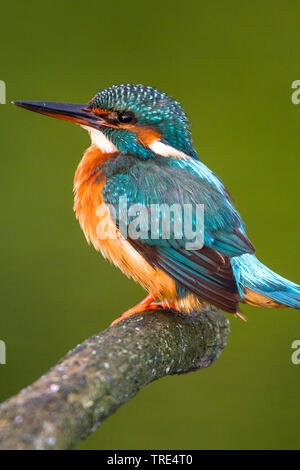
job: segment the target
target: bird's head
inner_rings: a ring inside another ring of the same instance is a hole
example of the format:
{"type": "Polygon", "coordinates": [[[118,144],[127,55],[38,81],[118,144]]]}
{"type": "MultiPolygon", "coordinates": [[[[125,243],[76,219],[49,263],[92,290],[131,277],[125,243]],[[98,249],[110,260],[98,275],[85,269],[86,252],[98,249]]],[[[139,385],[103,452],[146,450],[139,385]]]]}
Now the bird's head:
{"type": "Polygon", "coordinates": [[[103,152],[116,152],[133,154],[140,158],[152,158],[157,155],[183,158],[187,155],[196,158],[197,156],[192,144],[190,133],[189,123],[181,105],[166,94],[150,86],[136,85],[130,84],[113,86],[98,92],[89,103],[80,105],[52,102],[18,101],[12,102],[19,106],[42,114],[77,123],[89,131],[93,143],[97,145],[103,152]]]}

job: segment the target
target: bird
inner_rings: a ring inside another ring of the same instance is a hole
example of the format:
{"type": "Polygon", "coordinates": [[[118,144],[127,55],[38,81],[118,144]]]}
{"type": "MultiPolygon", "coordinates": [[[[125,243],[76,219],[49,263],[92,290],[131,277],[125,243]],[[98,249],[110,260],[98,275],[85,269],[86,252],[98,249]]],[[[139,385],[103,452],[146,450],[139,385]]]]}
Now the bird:
{"type": "Polygon", "coordinates": [[[87,104],[76,104],[40,101],[13,101],[14,105],[48,116],[76,123],[89,132],[91,144],[85,152],[77,168],[74,179],[74,211],[87,240],[98,251],[146,290],[148,296],[111,323],[115,324],[133,315],[150,310],[165,309],[184,314],[200,311],[207,304],[229,313],[244,317],[240,310],[240,304],[249,304],[256,307],[286,307],[300,309],[300,286],[277,274],[259,261],[255,254],[255,250],[247,235],[244,222],[235,207],[231,195],[221,180],[200,159],[193,145],[189,121],[180,103],[167,94],[151,86],[135,84],[119,84],[100,90],[87,104]],[[171,214],[163,210],[152,213],[152,207],[170,208],[174,204],[180,207],[186,206],[203,208],[202,226],[198,228],[194,209],[187,214],[183,211],[171,214]],[[202,242],[194,244],[192,250],[188,245],[192,238],[177,230],[175,222],[185,222],[189,221],[194,236],[202,242]],[[155,226],[154,232],[150,230],[149,223],[144,225],[128,214],[133,205],[141,209],[135,214],[148,214],[155,226]],[[166,236],[162,227],[168,214],[171,218],[170,229],[166,236]],[[126,201],[126,209],[120,207],[120,200],[126,201]],[[135,231],[130,225],[135,224],[135,231]]]}

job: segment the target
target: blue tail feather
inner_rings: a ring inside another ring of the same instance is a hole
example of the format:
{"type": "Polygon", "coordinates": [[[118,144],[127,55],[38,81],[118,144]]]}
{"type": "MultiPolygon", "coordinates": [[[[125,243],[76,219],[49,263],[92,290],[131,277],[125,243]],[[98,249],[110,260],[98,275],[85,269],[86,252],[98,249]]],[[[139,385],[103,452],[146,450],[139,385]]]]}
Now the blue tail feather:
{"type": "Polygon", "coordinates": [[[236,278],[242,300],[245,299],[245,293],[248,289],[254,291],[274,301],[296,309],[300,309],[300,286],[282,277],[264,265],[252,254],[245,254],[231,259],[232,268],[236,278]]]}

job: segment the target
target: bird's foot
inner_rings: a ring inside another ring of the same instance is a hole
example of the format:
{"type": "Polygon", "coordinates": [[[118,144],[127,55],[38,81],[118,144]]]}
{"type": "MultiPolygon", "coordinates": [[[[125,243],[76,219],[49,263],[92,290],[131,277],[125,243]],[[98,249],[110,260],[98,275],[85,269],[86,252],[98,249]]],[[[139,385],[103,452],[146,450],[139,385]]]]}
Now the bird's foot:
{"type": "Polygon", "coordinates": [[[149,294],[149,295],[135,306],[126,311],[118,318],[111,323],[111,327],[112,326],[118,323],[122,320],[136,314],[141,313],[146,310],[148,310],[151,306],[152,305],[156,305],[152,303],[157,299],[153,295],[149,294]]]}
{"type": "Polygon", "coordinates": [[[120,322],[120,321],[133,315],[141,313],[148,310],[152,310],[167,309],[165,310],[175,309],[175,304],[169,304],[165,301],[161,302],[154,302],[157,298],[150,294],[135,306],[125,312],[118,318],[111,323],[111,327],[112,326],[120,322]]]}

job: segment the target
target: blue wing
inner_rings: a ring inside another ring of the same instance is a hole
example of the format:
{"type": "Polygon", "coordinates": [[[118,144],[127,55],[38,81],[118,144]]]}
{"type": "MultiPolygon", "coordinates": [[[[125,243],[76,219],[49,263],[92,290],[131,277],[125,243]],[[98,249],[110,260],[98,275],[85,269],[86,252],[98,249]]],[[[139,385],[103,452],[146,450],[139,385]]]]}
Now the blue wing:
{"type": "Polygon", "coordinates": [[[203,299],[227,311],[237,311],[239,296],[229,257],[254,252],[253,246],[245,235],[244,225],[238,213],[233,206],[231,199],[224,185],[207,167],[197,160],[175,160],[170,158],[158,157],[150,161],[142,161],[130,156],[120,156],[106,171],[107,179],[103,189],[104,202],[114,208],[116,222],[122,232],[136,249],[153,265],[166,272],[183,288],[194,293],[203,299]],[[175,214],[168,238],[163,238],[163,211],[155,215],[159,219],[154,236],[151,230],[151,207],[164,204],[170,208],[173,204],[188,205],[193,208],[200,204],[204,206],[203,248],[195,250],[186,249],[189,242],[183,230],[178,238],[175,218],[181,217],[183,226],[186,216],[194,232],[197,228],[196,209],[187,215],[182,211],[181,215],[175,214]],[[147,208],[149,217],[147,226],[143,227],[138,237],[133,237],[129,230],[132,219],[124,217],[119,205],[120,198],[127,199],[127,209],[133,205],[140,205],[147,208]]]}

